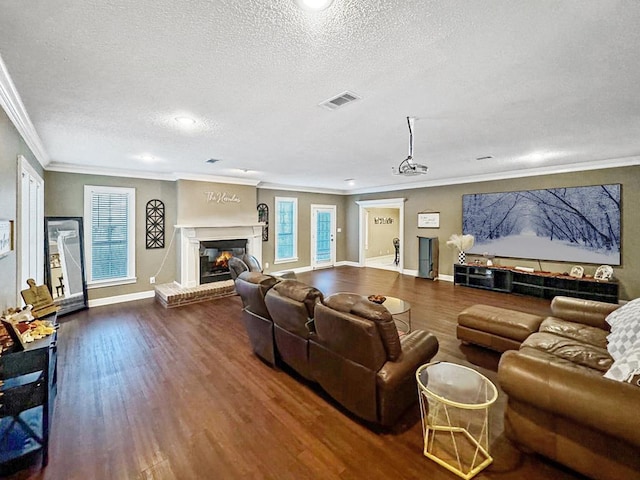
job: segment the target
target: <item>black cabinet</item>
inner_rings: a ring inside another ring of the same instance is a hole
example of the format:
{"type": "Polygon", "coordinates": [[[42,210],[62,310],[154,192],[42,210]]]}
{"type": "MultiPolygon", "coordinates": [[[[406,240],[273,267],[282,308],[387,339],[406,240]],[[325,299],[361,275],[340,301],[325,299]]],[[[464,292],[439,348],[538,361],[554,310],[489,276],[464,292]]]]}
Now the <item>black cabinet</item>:
{"type": "MultiPolygon", "coordinates": [[[[0,358],[0,474],[4,474],[6,469],[12,462],[28,455],[41,451],[43,467],[47,464],[48,454],[49,435],[57,386],[57,330],[54,334],[28,344],[25,350],[4,352],[0,358]]],[[[55,316],[47,318],[56,324],[55,316]]]]}
{"type": "Polygon", "coordinates": [[[552,275],[540,273],[528,273],[510,269],[469,265],[454,265],[454,284],[505,292],[516,293],[550,299],[556,296],[566,296],[613,303],[618,303],[618,283],[614,281],[599,281],[591,279],[579,279],[571,277],[552,275]]]}
{"type": "Polygon", "coordinates": [[[495,269],[479,266],[455,265],[454,280],[456,284],[504,292],[511,292],[511,279],[510,272],[506,270],[495,269]]]}

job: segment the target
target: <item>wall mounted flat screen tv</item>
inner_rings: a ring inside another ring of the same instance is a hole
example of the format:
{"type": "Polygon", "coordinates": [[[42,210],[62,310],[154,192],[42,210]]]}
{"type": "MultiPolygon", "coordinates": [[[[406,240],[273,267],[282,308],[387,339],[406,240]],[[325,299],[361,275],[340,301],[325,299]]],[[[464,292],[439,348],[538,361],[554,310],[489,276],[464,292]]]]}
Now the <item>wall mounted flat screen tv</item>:
{"type": "Polygon", "coordinates": [[[474,235],[475,243],[469,253],[529,259],[615,265],[621,265],[621,184],[609,184],[605,185],[533,190],[498,193],[463,194],[463,233],[474,235]]]}

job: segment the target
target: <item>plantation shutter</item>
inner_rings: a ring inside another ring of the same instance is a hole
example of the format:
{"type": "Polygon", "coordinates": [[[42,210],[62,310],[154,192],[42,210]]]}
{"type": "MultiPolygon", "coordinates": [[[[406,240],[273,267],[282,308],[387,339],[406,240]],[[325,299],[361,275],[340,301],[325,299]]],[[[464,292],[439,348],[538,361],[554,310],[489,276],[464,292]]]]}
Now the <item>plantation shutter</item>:
{"type": "Polygon", "coordinates": [[[92,273],[92,280],[96,281],[129,277],[128,267],[129,263],[128,253],[129,249],[129,208],[130,196],[126,193],[120,193],[93,191],[91,195],[91,203],[90,207],[92,219],[91,229],[92,273]]]}

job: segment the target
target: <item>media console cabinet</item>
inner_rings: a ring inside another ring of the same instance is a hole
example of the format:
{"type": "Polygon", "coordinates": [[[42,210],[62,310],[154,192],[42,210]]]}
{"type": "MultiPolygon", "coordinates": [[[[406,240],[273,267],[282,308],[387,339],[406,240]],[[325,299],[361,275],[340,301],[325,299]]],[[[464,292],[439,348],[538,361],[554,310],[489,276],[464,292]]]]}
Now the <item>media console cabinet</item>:
{"type": "Polygon", "coordinates": [[[508,293],[514,293],[550,299],[556,296],[567,296],[618,304],[618,283],[614,281],[601,281],[584,278],[580,279],[564,275],[556,275],[539,272],[530,273],[503,267],[491,267],[463,264],[455,264],[454,269],[454,284],[508,293]]]}

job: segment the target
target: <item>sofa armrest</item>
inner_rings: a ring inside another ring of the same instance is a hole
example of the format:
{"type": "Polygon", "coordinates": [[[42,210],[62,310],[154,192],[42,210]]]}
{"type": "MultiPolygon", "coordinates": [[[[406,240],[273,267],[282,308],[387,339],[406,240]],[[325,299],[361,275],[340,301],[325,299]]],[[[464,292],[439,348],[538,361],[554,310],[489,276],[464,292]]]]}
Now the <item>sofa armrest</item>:
{"type": "Polygon", "coordinates": [[[404,336],[401,340],[401,348],[402,352],[397,361],[387,361],[378,372],[377,376],[379,385],[384,385],[385,388],[390,388],[401,383],[408,377],[413,377],[417,368],[421,365],[430,361],[436,354],[439,346],[437,338],[429,332],[417,330],[404,336]]]}
{"type": "Polygon", "coordinates": [[[555,296],[551,303],[551,310],[554,317],[603,329],[610,330],[605,321],[606,317],[613,311],[617,309],[620,305],[596,301],[560,296],[555,296]]]}
{"type": "Polygon", "coordinates": [[[583,367],[575,366],[569,362],[563,363],[551,356],[531,355],[518,351],[506,351],[501,358],[498,371],[499,384],[510,398],[542,410],[571,420],[595,430],[626,441],[640,448],[640,421],[637,416],[637,408],[640,403],[640,388],[633,385],[608,379],[593,373],[583,367]]]}

